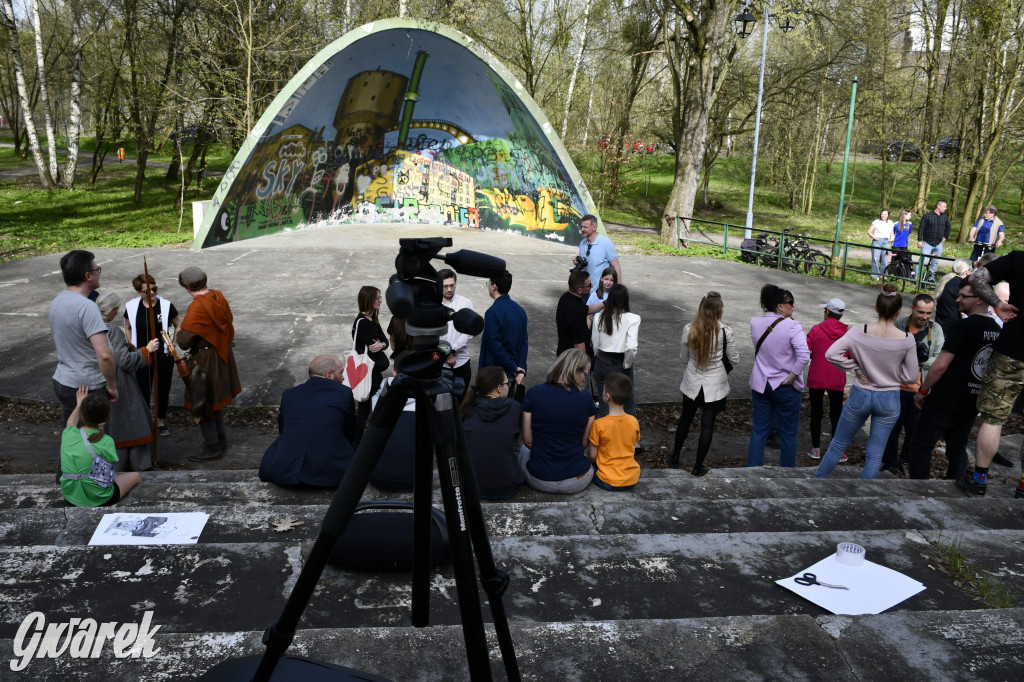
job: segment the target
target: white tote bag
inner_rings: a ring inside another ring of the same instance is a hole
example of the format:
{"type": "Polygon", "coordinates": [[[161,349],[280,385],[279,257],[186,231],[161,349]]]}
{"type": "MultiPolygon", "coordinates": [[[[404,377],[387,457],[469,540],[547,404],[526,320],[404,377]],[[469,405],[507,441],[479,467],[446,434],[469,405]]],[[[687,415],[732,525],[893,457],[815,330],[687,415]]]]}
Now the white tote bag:
{"type": "MultiPolygon", "coordinates": [[[[356,351],[356,341],[357,333],[353,333],[353,346],[351,350],[346,352],[343,359],[344,367],[344,385],[350,388],[355,402],[364,402],[370,398],[374,363],[369,354],[368,345],[361,354],[356,351]]],[[[361,316],[357,323],[356,332],[358,332],[358,324],[364,321],[361,316]]]]}

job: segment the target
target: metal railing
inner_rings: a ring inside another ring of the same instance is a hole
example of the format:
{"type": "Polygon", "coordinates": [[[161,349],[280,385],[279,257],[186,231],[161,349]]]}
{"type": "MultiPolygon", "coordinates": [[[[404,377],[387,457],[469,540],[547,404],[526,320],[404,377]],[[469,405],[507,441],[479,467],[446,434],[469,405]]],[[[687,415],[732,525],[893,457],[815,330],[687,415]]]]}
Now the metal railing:
{"type": "MultiPolygon", "coordinates": [[[[845,282],[852,273],[871,276],[872,244],[843,241],[837,243],[826,239],[793,233],[791,228],[781,231],[762,229],[754,231],[751,243],[744,245],[745,227],[726,223],[683,217],[676,217],[677,238],[683,242],[682,220],[690,221],[689,234],[684,238],[688,242],[720,248],[725,256],[731,251],[739,251],[741,261],[775,269],[834,279],[845,282]],[[866,255],[851,254],[851,249],[867,251],[866,255]],[[818,244],[825,248],[816,248],[811,244],[818,244]],[[709,231],[702,226],[714,226],[709,231]],[[867,261],[866,269],[860,262],[867,261]]],[[[890,249],[886,270],[882,275],[883,280],[902,283],[904,291],[910,284],[916,291],[934,284],[926,273],[931,260],[953,262],[954,257],[925,254],[921,251],[890,249]]]]}

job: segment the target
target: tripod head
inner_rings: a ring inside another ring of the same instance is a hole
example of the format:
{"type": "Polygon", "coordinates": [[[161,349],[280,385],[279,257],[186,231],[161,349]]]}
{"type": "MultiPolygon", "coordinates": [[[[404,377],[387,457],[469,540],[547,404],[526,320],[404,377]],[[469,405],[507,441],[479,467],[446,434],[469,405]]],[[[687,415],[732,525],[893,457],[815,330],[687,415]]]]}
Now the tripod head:
{"type": "Polygon", "coordinates": [[[450,349],[439,348],[439,337],[447,332],[449,319],[457,331],[475,336],[483,330],[484,318],[469,308],[453,311],[442,304],[442,282],[430,261],[435,258],[443,261],[460,274],[492,278],[501,277],[507,267],[503,259],[464,249],[448,254],[438,255],[442,248],[453,246],[452,238],[435,237],[431,238],[402,238],[395,263],[396,273],[392,275],[385,295],[388,307],[395,317],[406,320],[406,331],[413,340],[415,350],[401,362],[400,371],[415,376],[438,376],[441,365],[450,349]]]}

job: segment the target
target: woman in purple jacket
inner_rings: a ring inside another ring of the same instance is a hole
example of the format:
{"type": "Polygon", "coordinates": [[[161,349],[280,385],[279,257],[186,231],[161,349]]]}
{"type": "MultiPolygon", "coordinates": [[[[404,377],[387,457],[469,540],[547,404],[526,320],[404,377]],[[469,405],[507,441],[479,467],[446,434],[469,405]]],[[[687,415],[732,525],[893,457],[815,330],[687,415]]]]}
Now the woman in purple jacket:
{"type": "Polygon", "coordinates": [[[802,328],[793,318],[794,299],[791,292],[768,283],[761,290],[760,300],[764,315],[751,320],[751,339],[755,349],[754,365],[749,379],[753,404],[752,430],[748,448],[747,466],[759,466],[763,465],[765,444],[772,429],[777,426],[780,440],[780,466],[794,467],[796,462],[797,440],[803,385],[802,374],[811,357],[802,328]]]}

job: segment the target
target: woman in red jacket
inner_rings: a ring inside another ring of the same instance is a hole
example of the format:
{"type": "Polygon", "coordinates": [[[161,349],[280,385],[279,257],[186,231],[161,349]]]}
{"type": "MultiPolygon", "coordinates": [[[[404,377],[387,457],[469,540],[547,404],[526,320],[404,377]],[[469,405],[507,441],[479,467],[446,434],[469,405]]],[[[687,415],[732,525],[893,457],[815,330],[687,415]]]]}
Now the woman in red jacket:
{"type": "MultiPolygon", "coordinates": [[[[809,331],[807,335],[807,344],[811,354],[807,380],[811,410],[810,417],[811,447],[807,455],[814,460],[819,460],[821,456],[821,421],[823,414],[824,397],[827,392],[828,398],[831,429],[830,434],[834,435],[843,408],[846,373],[834,366],[825,359],[825,354],[832,344],[847,333],[849,326],[840,321],[846,306],[841,299],[833,298],[821,306],[824,310],[824,320],[809,331]]],[[[847,455],[843,453],[839,462],[847,462],[847,455]]]]}

